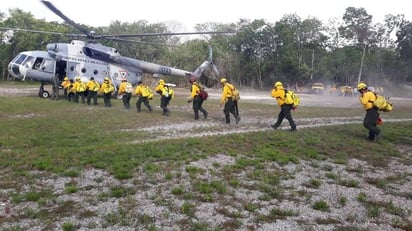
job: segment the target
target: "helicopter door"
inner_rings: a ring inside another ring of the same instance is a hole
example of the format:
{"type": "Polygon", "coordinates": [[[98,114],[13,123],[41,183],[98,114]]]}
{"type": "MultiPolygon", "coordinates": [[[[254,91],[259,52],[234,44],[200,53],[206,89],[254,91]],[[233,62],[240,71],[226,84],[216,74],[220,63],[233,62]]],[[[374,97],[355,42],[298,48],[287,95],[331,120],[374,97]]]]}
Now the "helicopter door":
{"type": "Polygon", "coordinates": [[[64,78],[65,77],[67,76],[66,72],[67,62],[65,61],[59,60],[61,61],[56,61],[56,64],[55,75],[58,76],[60,82],[62,82],[64,78]]]}

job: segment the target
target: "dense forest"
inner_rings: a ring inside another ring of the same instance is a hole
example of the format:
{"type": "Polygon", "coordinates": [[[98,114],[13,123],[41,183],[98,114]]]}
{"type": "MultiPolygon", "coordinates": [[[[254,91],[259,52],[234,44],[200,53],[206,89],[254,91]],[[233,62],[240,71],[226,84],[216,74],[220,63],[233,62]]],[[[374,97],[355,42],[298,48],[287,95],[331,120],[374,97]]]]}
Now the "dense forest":
{"type": "MultiPolygon", "coordinates": [[[[240,19],[237,23],[225,24],[212,22],[196,25],[196,31],[232,31],[236,33],[226,34],[202,35],[190,39],[180,36],[153,36],[132,38],[143,43],[136,43],[107,40],[99,40],[102,44],[117,48],[122,55],[134,58],[189,70],[193,70],[209,56],[208,47],[213,46],[213,60],[220,70],[220,77],[228,78],[237,85],[255,88],[267,88],[272,86],[275,81],[282,81],[286,84],[303,86],[316,82],[322,82],[328,85],[355,85],[360,81],[373,85],[395,85],[412,82],[412,22],[407,21],[404,15],[387,15],[383,22],[374,24],[371,17],[364,8],[348,7],[343,15],[325,23],[315,18],[302,19],[296,14],[285,14],[279,21],[272,23],[263,19],[249,20],[240,19]]],[[[82,39],[76,29],[65,23],[51,22],[35,19],[31,13],[16,9],[10,9],[6,18],[6,12],[0,12],[0,73],[3,79],[8,79],[7,65],[19,52],[29,50],[45,50],[47,43],[58,42],[68,42],[73,39],[82,39]]],[[[153,24],[147,21],[142,20],[131,23],[124,23],[114,20],[109,26],[95,28],[82,24],[88,30],[100,34],[123,34],[176,32],[170,27],[162,23],[153,24]]],[[[205,73],[211,77],[214,73],[205,73]]]]}

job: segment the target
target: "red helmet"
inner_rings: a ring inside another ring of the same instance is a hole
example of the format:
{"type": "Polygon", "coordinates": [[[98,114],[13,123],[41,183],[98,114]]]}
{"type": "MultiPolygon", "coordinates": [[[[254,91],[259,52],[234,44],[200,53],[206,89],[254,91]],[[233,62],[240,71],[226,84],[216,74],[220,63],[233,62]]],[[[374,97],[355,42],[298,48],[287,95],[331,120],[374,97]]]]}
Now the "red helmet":
{"type": "Polygon", "coordinates": [[[196,77],[192,76],[191,76],[189,80],[189,82],[193,83],[194,82],[196,81],[196,77]]]}

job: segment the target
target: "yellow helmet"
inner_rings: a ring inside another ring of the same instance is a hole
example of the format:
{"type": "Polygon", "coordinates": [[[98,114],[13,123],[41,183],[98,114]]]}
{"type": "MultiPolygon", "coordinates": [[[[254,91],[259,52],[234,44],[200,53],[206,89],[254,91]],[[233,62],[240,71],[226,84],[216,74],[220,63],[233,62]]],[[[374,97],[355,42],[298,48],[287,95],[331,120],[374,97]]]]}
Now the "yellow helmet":
{"type": "Polygon", "coordinates": [[[107,77],[105,77],[104,80],[109,80],[109,78],[107,77]]]}
{"type": "Polygon", "coordinates": [[[82,79],[79,77],[74,78],[77,80],[75,81],[82,79]]]}
{"type": "Polygon", "coordinates": [[[222,83],[228,82],[227,81],[227,79],[225,78],[223,78],[219,81],[222,83]]]}
{"type": "Polygon", "coordinates": [[[64,78],[65,81],[70,79],[67,77],[64,78]]]}
{"type": "Polygon", "coordinates": [[[365,83],[361,82],[360,82],[357,87],[359,91],[360,90],[368,88],[367,87],[367,85],[365,83]]]}
{"type": "Polygon", "coordinates": [[[283,85],[280,81],[276,81],[278,82],[275,82],[274,86],[276,87],[280,86],[284,86],[283,85]]]}
{"type": "Polygon", "coordinates": [[[166,82],[162,79],[160,79],[159,82],[159,84],[164,84],[166,82]]]}

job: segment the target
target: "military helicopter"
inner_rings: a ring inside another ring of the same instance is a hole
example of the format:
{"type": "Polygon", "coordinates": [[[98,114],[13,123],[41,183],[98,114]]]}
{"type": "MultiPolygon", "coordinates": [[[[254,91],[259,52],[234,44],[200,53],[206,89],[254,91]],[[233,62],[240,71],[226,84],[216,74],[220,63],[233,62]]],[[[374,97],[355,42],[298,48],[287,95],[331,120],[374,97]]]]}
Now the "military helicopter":
{"type": "Polygon", "coordinates": [[[73,40],[69,43],[49,43],[46,47],[47,51],[25,51],[18,54],[8,65],[8,72],[15,78],[22,80],[30,80],[39,81],[41,85],[38,92],[39,96],[45,98],[49,97],[49,92],[44,89],[44,85],[52,83],[53,79],[58,78],[60,83],[65,76],[73,80],[79,76],[83,82],[88,82],[91,76],[101,84],[107,76],[117,87],[124,78],[134,86],[141,80],[143,73],[181,77],[189,77],[193,76],[199,78],[207,68],[212,68],[217,71],[216,67],[213,63],[211,57],[211,47],[210,49],[209,60],[204,61],[194,72],[179,69],[122,56],[117,49],[103,45],[94,40],[103,38],[124,41],[121,37],[146,36],[179,35],[208,34],[231,33],[229,32],[197,32],[160,34],[162,33],[142,34],[110,35],[97,35],[93,32],[89,32],[85,29],[67,17],[49,1],[41,0],[43,4],[67,23],[83,33],[90,41],[73,40]]]}

